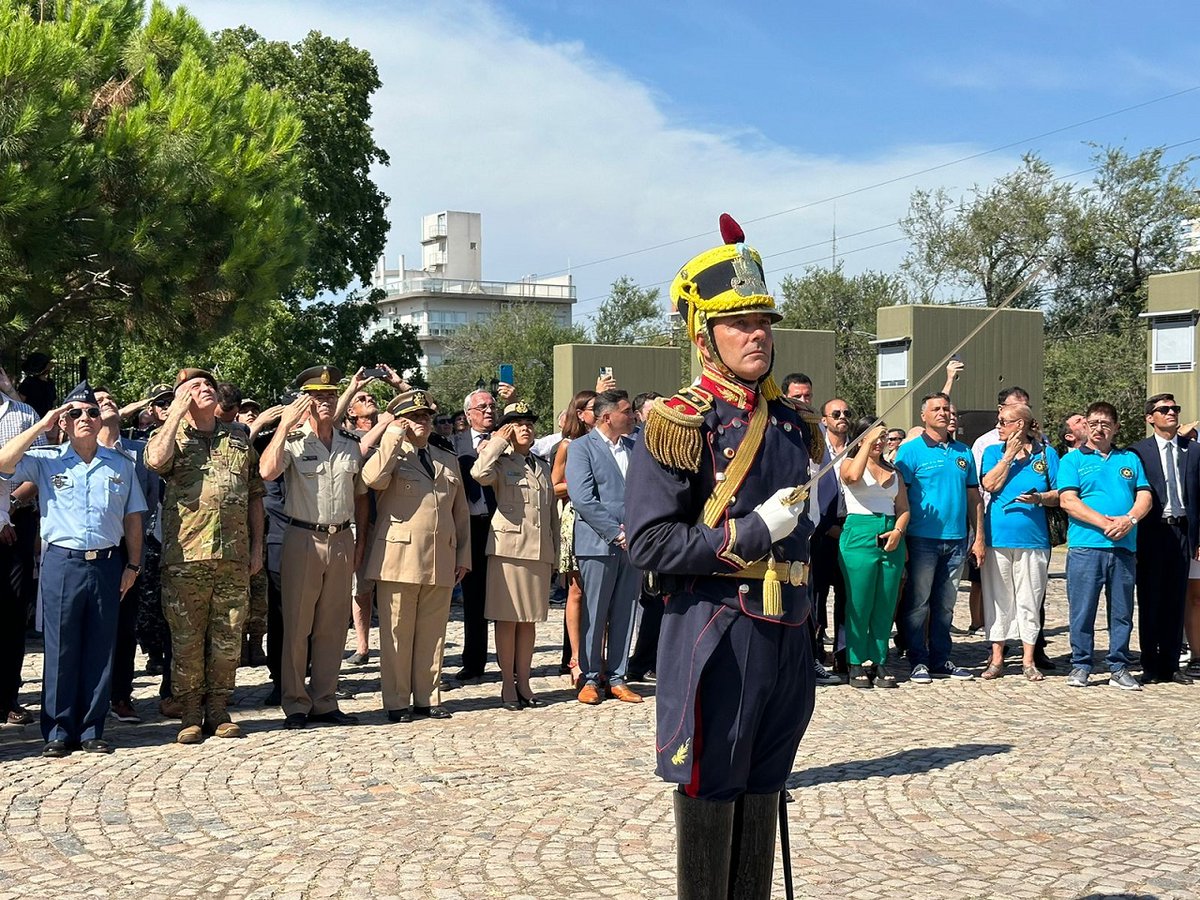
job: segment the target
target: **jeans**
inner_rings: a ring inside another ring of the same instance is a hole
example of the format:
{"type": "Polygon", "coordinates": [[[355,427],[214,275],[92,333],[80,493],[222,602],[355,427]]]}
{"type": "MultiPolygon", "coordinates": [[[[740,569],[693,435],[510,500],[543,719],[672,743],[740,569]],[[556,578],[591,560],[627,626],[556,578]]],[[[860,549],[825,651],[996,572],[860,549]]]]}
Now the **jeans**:
{"type": "Polygon", "coordinates": [[[907,542],[909,555],[908,572],[901,622],[907,647],[908,659],[912,667],[923,664],[935,670],[949,661],[951,652],[950,630],[958,587],[966,557],[967,539],[943,540],[909,536],[907,542]],[[925,631],[928,621],[928,641],[925,631]]]}
{"type": "Polygon", "coordinates": [[[1129,650],[1132,628],[1136,566],[1136,556],[1133,551],[1117,548],[1107,549],[1078,547],[1068,549],[1066,568],[1072,665],[1090,671],[1093,663],[1095,621],[1101,588],[1105,589],[1109,612],[1109,648],[1106,658],[1110,671],[1117,672],[1130,664],[1129,650]]]}

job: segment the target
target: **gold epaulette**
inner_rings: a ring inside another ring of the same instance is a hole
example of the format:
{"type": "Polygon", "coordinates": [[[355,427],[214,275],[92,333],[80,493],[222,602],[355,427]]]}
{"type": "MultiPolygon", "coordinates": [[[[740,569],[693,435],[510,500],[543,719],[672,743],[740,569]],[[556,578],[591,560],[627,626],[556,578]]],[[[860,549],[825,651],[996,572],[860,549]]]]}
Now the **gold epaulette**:
{"type": "Polygon", "coordinates": [[[699,472],[702,453],[702,444],[700,428],[704,421],[704,413],[711,408],[711,399],[702,391],[692,388],[687,388],[670,398],[658,398],[654,401],[643,432],[643,439],[650,454],[663,466],[690,472],[699,472]]]}
{"type": "Polygon", "coordinates": [[[825,438],[820,426],[820,417],[817,413],[800,409],[799,413],[801,420],[806,424],[808,431],[808,446],[811,461],[819,464],[823,461],[826,447],[825,438]]]}

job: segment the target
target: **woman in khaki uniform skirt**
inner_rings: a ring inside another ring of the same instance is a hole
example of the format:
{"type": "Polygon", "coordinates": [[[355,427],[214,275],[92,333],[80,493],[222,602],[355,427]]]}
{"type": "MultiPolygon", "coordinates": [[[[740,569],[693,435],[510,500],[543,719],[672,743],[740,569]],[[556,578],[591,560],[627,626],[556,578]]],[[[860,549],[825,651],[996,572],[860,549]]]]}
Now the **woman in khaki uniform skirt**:
{"type": "Polygon", "coordinates": [[[495,622],[496,653],[503,681],[502,706],[509,711],[542,704],[533,694],[529,683],[537,622],[546,621],[552,569],[557,556],[558,514],[548,463],[530,454],[534,439],[533,425],[537,417],[523,400],[507,405],[496,432],[479,447],[479,454],[470,472],[479,484],[493,487],[497,503],[487,544],[488,564],[485,617],[495,622]]]}

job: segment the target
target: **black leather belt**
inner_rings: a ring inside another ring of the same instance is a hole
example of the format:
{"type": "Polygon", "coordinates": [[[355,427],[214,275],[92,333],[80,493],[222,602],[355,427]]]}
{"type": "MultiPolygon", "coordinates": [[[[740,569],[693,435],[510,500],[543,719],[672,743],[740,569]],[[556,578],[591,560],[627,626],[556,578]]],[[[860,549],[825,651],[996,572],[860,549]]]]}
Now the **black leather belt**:
{"type": "Polygon", "coordinates": [[[1163,522],[1168,525],[1182,527],[1187,525],[1187,516],[1163,516],[1163,522]]]}
{"type": "Polygon", "coordinates": [[[292,517],[288,522],[292,525],[303,529],[326,534],[335,534],[350,528],[352,523],[348,520],[340,524],[319,524],[306,522],[292,517]]]}
{"type": "Polygon", "coordinates": [[[73,559],[98,560],[108,559],[116,555],[119,551],[119,547],[113,547],[96,550],[81,550],[66,548],[59,545],[50,544],[49,546],[73,559]]]}

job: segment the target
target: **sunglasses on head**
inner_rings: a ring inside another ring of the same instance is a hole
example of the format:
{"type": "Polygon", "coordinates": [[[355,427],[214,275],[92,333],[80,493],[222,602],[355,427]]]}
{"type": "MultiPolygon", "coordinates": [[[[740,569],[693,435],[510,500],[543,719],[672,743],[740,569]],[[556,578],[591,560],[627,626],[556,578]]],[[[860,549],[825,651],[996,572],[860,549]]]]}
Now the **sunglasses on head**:
{"type": "Polygon", "coordinates": [[[67,412],[67,416],[73,420],[78,420],[86,413],[89,418],[95,419],[100,417],[100,410],[96,407],[89,407],[85,408],[73,408],[67,412]]]}
{"type": "Polygon", "coordinates": [[[1154,408],[1152,412],[1163,415],[1174,414],[1178,415],[1181,411],[1182,407],[1178,405],[1161,405],[1154,408]]]}

